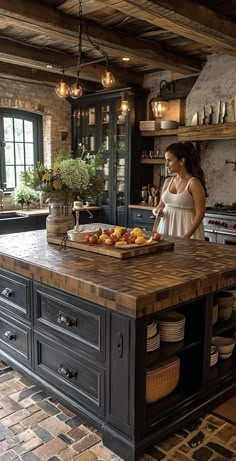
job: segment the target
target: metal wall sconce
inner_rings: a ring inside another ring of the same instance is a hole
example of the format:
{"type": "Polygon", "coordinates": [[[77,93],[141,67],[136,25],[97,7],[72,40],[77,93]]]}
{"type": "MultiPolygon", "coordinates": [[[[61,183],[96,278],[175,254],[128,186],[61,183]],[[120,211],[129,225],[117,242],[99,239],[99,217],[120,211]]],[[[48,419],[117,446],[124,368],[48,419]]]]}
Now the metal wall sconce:
{"type": "Polygon", "coordinates": [[[156,98],[152,99],[151,102],[151,106],[154,117],[156,119],[162,118],[167,110],[168,106],[168,100],[167,98],[162,96],[163,85],[167,89],[168,93],[173,93],[175,90],[175,83],[174,81],[168,82],[165,80],[161,80],[160,83],[159,89],[159,93],[156,98]]]}

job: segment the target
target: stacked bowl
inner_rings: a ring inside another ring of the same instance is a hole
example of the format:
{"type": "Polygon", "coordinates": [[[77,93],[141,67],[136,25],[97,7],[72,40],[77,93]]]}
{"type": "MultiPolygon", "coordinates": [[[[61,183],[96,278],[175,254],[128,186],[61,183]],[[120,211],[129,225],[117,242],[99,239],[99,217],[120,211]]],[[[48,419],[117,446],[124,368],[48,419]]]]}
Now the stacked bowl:
{"type": "Polygon", "coordinates": [[[185,320],[185,316],[179,312],[171,311],[165,312],[165,311],[158,314],[157,317],[158,328],[160,333],[160,337],[161,341],[168,342],[178,342],[183,340],[184,338],[185,320]]]}
{"type": "Polygon", "coordinates": [[[219,355],[220,360],[221,359],[227,359],[231,357],[235,344],[235,340],[232,338],[217,336],[214,337],[212,337],[212,344],[214,347],[215,345],[219,355]]]}
{"type": "Polygon", "coordinates": [[[218,304],[218,314],[219,320],[227,321],[232,315],[233,305],[233,299],[234,297],[232,293],[228,291],[222,291],[218,293],[217,294],[215,298],[215,303],[218,304]]]}
{"type": "Polygon", "coordinates": [[[211,348],[210,364],[210,368],[211,367],[217,364],[218,360],[218,351],[216,346],[214,345],[212,345],[211,348]]]}
{"type": "Polygon", "coordinates": [[[153,321],[152,323],[147,326],[147,337],[146,348],[147,352],[151,352],[157,350],[160,346],[160,335],[157,331],[157,322],[153,321]]]}

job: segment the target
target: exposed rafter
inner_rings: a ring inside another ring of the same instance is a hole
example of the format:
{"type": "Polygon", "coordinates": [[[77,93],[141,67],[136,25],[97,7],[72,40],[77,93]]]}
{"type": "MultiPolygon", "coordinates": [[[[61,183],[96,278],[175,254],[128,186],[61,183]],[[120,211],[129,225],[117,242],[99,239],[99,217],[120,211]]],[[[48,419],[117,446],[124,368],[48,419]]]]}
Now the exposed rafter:
{"type": "MultiPolygon", "coordinates": [[[[150,43],[124,33],[105,28],[97,24],[89,23],[89,35],[107,49],[107,53],[111,50],[118,53],[128,53],[131,58],[141,59],[143,64],[152,64],[154,68],[159,68],[186,73],[198,72],[201,68],[201,63],[198,59],[181,54],[172,52],[157,44],[150,43]]],[[[75,45],[75,41],[78,33],[78,23],[77,18],[64,14],[60,11],[43,5],[39,6],[30,0],[0,0],[0,14],[4,16],[9,23],[24,27],[38,33],[44,34],[55,39],[61,38],[66,43],[75,45]]],[[[108,0],[109,6],[113,6],[114,0],[108,0]]],[[[86,35],[83,39],[86,45],[86,35]]],[[[118,2],[116,2],[115,9],[118,2]]]]}
{"type": "Polygon", "coordinates": [[[230,20],[220,16],[210,9],[195,3],[190,0],[103,0],[103,2],[116,9],[123,12],[129,16],[144,20],[152,24],[203,44],[207,46],[215,47],[220,51],[236,56],[236,23],[230,20]]]}

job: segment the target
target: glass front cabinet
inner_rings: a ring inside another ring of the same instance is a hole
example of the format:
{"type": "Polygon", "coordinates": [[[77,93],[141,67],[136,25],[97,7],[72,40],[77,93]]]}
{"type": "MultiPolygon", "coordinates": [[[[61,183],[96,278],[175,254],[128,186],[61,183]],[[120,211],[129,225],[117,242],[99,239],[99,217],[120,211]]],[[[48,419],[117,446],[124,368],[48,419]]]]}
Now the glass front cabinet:
{"type": "Polygon", "coordinates": [[[80,156],[84,148],[91,155],[95,153],[103,145],[103,163],[101,173],[104,179],[104,191],[100,200],[103,210],[103,222],[123,226],[128,226],[128,205],[131,203],[138,203],[139,199],[139,190],[141,139],[139,131],[139,121],[145,119],[145,103],[146,93],[142,90],[135,91],[131,88],[127,88],[126,93],[128,97],[128,111],[124,112],[121,108],[121,96],[124,89],[106,92],[102,91],[98,93],[84,96],[76,101],[71,101],[72,107],[72,120],[73,152],[75,156],[80,156]]]}

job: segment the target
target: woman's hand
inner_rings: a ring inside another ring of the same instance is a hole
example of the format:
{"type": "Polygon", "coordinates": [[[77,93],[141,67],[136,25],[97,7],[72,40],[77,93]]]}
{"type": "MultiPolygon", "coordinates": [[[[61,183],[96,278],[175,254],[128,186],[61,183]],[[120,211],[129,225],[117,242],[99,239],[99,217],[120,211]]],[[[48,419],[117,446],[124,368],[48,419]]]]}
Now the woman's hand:
{"type": "Polygon", "coordinates": [[[161,206],[157,206],[157,207],[152,210],[154,211],[152,211],[155,216],[159,218],[163,216],[163,207],[161,206]]]}

